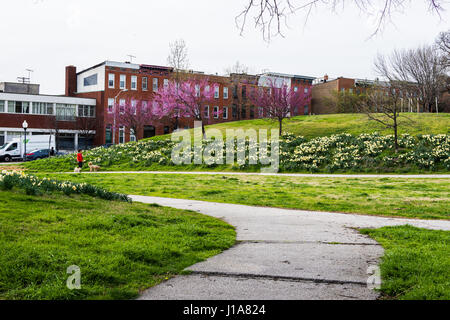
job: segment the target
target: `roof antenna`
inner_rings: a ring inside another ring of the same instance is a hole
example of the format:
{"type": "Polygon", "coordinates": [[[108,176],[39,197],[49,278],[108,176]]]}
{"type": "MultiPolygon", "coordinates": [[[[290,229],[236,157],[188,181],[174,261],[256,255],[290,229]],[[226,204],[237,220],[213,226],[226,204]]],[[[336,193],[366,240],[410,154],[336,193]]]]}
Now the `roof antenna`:
{"type": "Polygon", "coordinates": [[[28,79],[31,84],[31,73],[32,73],[35,71],[31,69],[26,69],[27,72],[28,70],[28,79]]]}
{"type": "Polygon", "coordinates": [[[136,56],[129,54],[130,55],[126,55],[130,58],[130,63],[132,63],[133,58],[136,58],[136,56]]]}

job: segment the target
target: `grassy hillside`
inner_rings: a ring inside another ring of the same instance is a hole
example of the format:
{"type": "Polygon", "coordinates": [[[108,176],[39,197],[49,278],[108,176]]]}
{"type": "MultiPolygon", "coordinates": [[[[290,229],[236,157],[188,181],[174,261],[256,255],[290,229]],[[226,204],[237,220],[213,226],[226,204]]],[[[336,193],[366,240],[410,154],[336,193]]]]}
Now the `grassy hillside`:
{"type": "MultiPolygon", "coordinates": [[[[392,130],[387,129],[377,122],[368,119],[367,115],[361,114],[336,114],[332,115],[299,116],[283,120],[283,132],[288,132],[297,135],[303,136],[307,139],[344,133],[349,133],[353,135],[358,135],[364,133],[369,133],[378,132],[384,135],[392,134],[392,130]]],[[[450,114],[424,114],[406,113],[401,115],[400,122],[399,133],[412,135],[423,134],[450,134],[450,114]]],[[[278,128],[278,122],[266,119],[258,119],[254,120],[237,121],[206,126],[209,128],[220,129],[225,133],[225,129],[251,129],[249,128],[259,129],[263,128],[270,129],[274,129],[278,128]]],[[[152,138],[157,140],[170,138],[170,135],[165,135],[152,138]]]]}
{"type": "MultiPolygon", "coordinates": [[[[438,172],[444,172],[450,170],[450,135],[420,135],[416,137],[409,135],[400,135],[399,140],[400,150],[395,154],[393,137],[388,135],[372,134],[362,134],[358,136],[343,134],[316,138],[308,140],[302,137],[291,134],[281,136],[279,158],[275,153],[273,160],[262,150],[254,149],[251,153],[249,146],[234,146],[235,154],[237,150],[246,156],[244,161],[225,164],[222,155],[226,154],[226,146],[216,143],[218,158],[208,163],[211,142],[205,141],[201,150],[195,152],[201,157],[202,163],[193,164],[192,160],[194,153],[192,149],[187,151],[186,161],[191,161],[183,164],[173,160],[173,151],[180,151],[176,143],[169,140],[149,140],[116,145],[109,148],[96,148],[84,153],[85,162],[91,161],[100,166],[102,170],[117,171],[170,171],[184,170],[257,171],[271,163],[279,162],[279,172],[391,172],[406,173],[431,171],[438,172]],[[262,162],[250,163],[256,159],[262,162]]],[[[23,165],[30,171],[43,172],[72,171],[77,164],[75,154],[57,157],[29,162],[23,165]]],[[[89,169],[85,166],[84,171],[89,169]]]]}
{"type": "Polygon", "coordinates": [[[181,273],[184,268],[213,256],[233,245],[235,240],[235,232],[233,228],[220,220],[190,211],[161,207],[157,205],[102,200],[84,195],[65,196],[60,194],[44,194],[40,196],[30,196],[18,188],[0,191],[0,300],[11,299],[29,300],[112,299],[133,299],[143,290],[181,273]],[[69,290],[65,284],[69,276],[66,271],[70,265],[79,266],[81,273],[81,288],[77,290],[69,290]]]}
{"type": "MultiPolygon", "coordinates": [[[[280,154],[280,171],[288,172],[402,172],[444,171],[449,169],[450,121],[450,114],[406,114],[402,116],[399,141],[401,151],[394,154],[392,132],[377,122],[368,120],[367,116],[362,114],[339,114],[337,115],[303,116],[285,120],[284,130],[285,134],[281,137],[280,154]]],[[[261,169],[258,165],[249,166],[247,156],[247,165],[213,164],[175,166],[172,162],[171,154],[176,142],[170,142],[170,134],[130,143],[117,145],[107,149],[97,148],[84,153],[85,160],[101,166],[103,170],[166,170],[173,171],[182,170],[257,171],[261,169]]],[[[26,169],[33,171],[72,171],[76,164],[75,155],[70,155],[25,163],[26,169]]],[[[266,118],[257,120],[239,121],[213,125],[208,127],[221,130],[225,133],[227,129],[244,129],[277,128],[277,123],[266,118]]]]}

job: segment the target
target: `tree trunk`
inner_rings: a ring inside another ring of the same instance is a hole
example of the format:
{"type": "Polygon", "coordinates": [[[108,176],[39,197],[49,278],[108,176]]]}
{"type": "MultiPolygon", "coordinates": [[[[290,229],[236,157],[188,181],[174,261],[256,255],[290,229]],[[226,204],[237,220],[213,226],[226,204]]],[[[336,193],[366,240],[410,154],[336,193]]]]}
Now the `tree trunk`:
{"type": "Polygon", "coordinates": [[[279,120],[279,135],[281,138],[282,134],[282,123],[283,119],[279,119],[278,122],[279,120]]]}
{"type": "Polygon", "coordinates": [[[398,116],[394,115],[394,141],[395,153],[398,153],[399,148],[398,139],[398,130],[397,117],[398,116]]]}

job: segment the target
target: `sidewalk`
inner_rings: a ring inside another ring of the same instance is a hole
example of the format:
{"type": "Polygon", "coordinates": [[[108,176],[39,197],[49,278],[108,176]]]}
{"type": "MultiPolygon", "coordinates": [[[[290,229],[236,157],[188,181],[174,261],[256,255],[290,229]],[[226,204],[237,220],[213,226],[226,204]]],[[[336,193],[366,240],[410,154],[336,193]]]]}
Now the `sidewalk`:
{"type": "Polygon", "coordinates": [[[369,266],[376,266],[384,250],[373,240],[359,233],[355,228],[375,228],[389,226],[410,224],[422,228],[450,230],[450,221],[400,219],[346,214],[254,207],[239,205],[154,197],[131,196],[134,201],[158,204],[164,206],[191,210],[222,219],[236,227],[238,241],[236,245],[220,254],[188,268],[190,275],[178,276],[144,292],[140,298],[153,300],[164,299],[218,299],[253,300],[273,299],[277,300],[328,299],[375,299],[379,296],[375,291],[369,290],[366,285],[368,277],[367,270],[369,266]]]}

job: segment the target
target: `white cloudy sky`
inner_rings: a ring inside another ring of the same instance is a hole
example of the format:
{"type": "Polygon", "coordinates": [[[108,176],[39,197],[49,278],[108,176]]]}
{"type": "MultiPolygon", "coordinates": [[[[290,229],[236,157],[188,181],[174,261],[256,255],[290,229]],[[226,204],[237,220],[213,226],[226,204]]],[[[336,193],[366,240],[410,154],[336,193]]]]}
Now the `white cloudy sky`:
{"type": "Polygon", "coordinates": [[[64,92],[64,66],[72,64],[80,70],[106,60],[126,61],[126,54],[133,54],[137,63],[165,65],[168,52],[168,43],[182,37],[188,44],[191,68],[219,74],[238,60],[256,72],[266,69],[277,72],[300,74],[319,77],[327,73],[332,77],[342,76],[366,78],[375,78],[372,64],[376,53],[388,53],[396,48],[412,47],[433,42],[438,33],[450,27],[450,11],[444,12],[440,19],[435,15],[429,14],[423,0],[414,0],[405,14],[393,15],[393,23],[387,24],[382,34],[369,38],[374,29],[374,20],[351,7],[336,13],[320,10],[313,11],[308,24],[304,27],[302,14],[291,17],[284,38],[275,38],[269,44],[263,40],[261,34],[249,23],[242,37],[235,25],[235,18],[248,0],[126,0],[2,0],[0,11],[1,48],[0,59],[0,81],[16,81],[17,76],[25,76],[27,67],[33,69],[32,82],[41,84],[41,93],[60,94],[64,92]]]}

